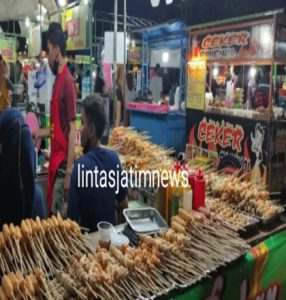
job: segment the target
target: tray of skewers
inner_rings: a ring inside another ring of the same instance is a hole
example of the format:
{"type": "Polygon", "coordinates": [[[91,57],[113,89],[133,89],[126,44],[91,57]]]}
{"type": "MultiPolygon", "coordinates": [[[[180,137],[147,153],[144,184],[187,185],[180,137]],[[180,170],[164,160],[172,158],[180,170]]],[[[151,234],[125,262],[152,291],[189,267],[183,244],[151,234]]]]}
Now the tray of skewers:
{"type": "Polygon", "coordinates": [[[248,232],[256,229],[259,223],[258,219],[252,216],[248,215],[243,212],[239,211],[238,210],[227,203],[223,202],[216,198],[207,198],[206,201],[206,205],[208,210],[218,218],[224,222],[225,222],[231,226],[235,231],[240,232],[248,232]]]}
{"type": "Polygon", "coordinates": [[[263,227],[271,227],[271,226],[276,224],[276,222],[280,220],[285,210],[282,206],[275,204],[271,204],[272,200],[268,200],[266,203],[262,203],[257,206],[256,202],[250,201],[249,202],[245,208],[243,205],[243,203],[236,206],[240,212],[252,217],[256,218],[263,227]]]}
{"type": "Polygon", "coordinates": [[[270,226],[280,219],[281,216],[284,212],[284,208],[276,201],[271,200],[271,195],[264,187],[258,186],[250,182],[242,180],[241,177],[221,175],[213,172],[209,174],[206,179],[207,193],[210,196],[221,199],[220,201],[230,206],[235,210],[250,217],[258,219],[260,223],[263,227],[270,226]]]}

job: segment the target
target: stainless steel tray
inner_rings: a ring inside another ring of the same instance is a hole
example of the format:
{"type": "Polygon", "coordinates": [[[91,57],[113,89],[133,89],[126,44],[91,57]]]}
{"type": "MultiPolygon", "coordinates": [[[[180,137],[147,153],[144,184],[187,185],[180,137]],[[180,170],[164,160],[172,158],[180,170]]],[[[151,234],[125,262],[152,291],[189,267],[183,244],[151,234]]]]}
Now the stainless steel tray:
{"type": "Polygon", "coordinates": [[[168,226],[157,210],[153,208],[141,208],[137,209],[125,209],[123,212],[127,222],[134,231],[138,233],[156,233],[163,229],[166,229],[168,226]]]}

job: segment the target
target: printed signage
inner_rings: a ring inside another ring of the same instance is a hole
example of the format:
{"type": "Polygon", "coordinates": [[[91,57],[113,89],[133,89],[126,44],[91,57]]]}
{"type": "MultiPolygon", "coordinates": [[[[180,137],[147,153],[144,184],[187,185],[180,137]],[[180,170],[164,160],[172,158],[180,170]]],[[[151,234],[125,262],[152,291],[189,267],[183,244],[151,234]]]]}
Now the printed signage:
{"type": "Polygon", "coordinates": [[[273,24],[267,24],[258,25],[250,27],[233,29],[233,30],[220,31],[196,35],[195,32],[191,35],[191,53],[192,57],[198,57],[196,56],[204,57],[208,60],[231,59],[268,59],[272,57],[273,51],[273,24]]]}
{"type": "Polygon", "coordinates": [[[62,14],[62,25],[65,29],[67,33],[67,50],[76,50],[85,49],[87,46],[87,26],[88,16],[87,5],[82,4],[76,7],[66,10],[65,14],[62,14]]]}
{"type": "Polygon", "coordinates": [[[206,74],[207,70],[205,61],[196,61],[192,62],[188,62],[188,77],[187,98],[187,102],[186,104],[187,108],[197,109],[200,110],[204,110],[205,108],[205,92],[206,74]]]}
{"type": "Polygon", "coordinates": [[[41,41],[41,31],[40,26],[36,26],[36,27],[31,28],[30,33],[29,50],[29,53],[30,57],[35,57],[40,55],[42,50],[41,41]]]}
{"type": "Polygon", "coordinates": [[[8,63],[15,63],[16,61],[16,41],[15,39],[7,38],[0,38],[0,52],[4,60],[8,63]]]}
{"type": "Polygon", "coordinates": [[[249,174],[249,179],[258,184],[265,184],[267,177],[267,151],[268,128],[267,124],[240,118],[231,117],[209,113],[205,114],[196,110],[187,110],[187,126],[188,138],[187,143],[195,148],[198,147],[205,149],[213,153],[217,153],[218,161],[218,169],[226,168],[235,170],[240,169],[249,174]]]}
{"type": "Polygon", "coordinates": [[[130,64],[135,65],[143,64],[142,63],[142,48],[140,47],[131,47],[129,51],[129,60],[130,64]]]}

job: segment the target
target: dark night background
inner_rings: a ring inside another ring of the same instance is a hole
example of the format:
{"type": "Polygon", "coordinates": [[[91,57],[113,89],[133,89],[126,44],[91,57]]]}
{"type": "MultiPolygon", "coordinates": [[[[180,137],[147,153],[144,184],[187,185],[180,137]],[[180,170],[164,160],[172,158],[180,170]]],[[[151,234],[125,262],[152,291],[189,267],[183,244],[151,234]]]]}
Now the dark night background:
{"type": "MultiPolygon", "coordinates": [[[[286,0],[173,0],[173,4],[166,6],[165,0],[161,0],[160,6],[154,9],[151,5],[150,0],[127,0],[127,11],[128,15],[145,18],[158,22],[158,23],[167,21],[171,19],[178,18],[182,19],[188,24],[195,24],[223,19],[245,15],[282,8],[286,11],[286,0]]],[[[95,0],[95,10],[103,10],[113,12],[113,0],[95,0]]],[[[123,14],[123,0],[119,0],[119,13],[123,14]]]]}

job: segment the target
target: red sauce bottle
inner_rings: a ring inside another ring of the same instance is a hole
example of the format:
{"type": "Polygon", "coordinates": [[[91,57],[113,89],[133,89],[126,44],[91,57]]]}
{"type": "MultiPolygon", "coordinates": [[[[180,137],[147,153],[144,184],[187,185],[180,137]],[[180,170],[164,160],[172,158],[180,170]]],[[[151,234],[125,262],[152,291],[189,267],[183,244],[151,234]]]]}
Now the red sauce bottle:
{"type": "Polygon", "coordinates": [[[190,170],[189,173],[189,178],[188,176],[189,184],[194,192],[195,173],[195,172],[194,170],[190,170]]]}
{"type": "Polygon", "coordinates": [[[193,210],[197,210],[201,207],[205,207],[205,181],[203,171],[200,169],[199,169],[196,174],[194,178],[193,198],[193,210]]]}

